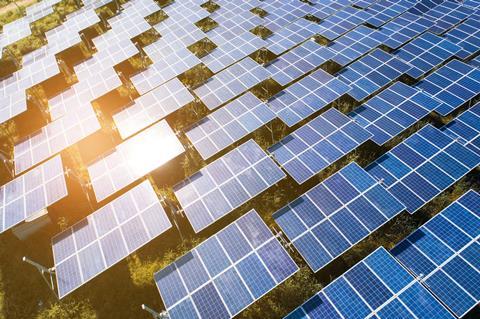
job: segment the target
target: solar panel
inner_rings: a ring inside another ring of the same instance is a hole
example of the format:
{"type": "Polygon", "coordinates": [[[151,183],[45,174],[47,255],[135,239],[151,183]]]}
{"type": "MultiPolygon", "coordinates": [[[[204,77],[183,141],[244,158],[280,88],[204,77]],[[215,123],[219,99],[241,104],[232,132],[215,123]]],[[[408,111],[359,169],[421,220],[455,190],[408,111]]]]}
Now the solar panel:
{"type": "Polygon", "coordinates": [[[114,265],[167,230],[172,226],[150,182],[145,181],[140,184],[67,229],[56,235],[52,239],[52,246],[59,297],[62,298],[114,265]]]}
{"type": "Polygon", "coordinates": [[[416,79],[417,79],[424,75],[451,58],[461,50],[461,47],[453,43],[446,39],[427,32],[416,38],[395,52],[395,55],[413,67],[407,71],[407,74],[416,79]]]}
{"type": "Polygon", "coordinates": [[[478,56],[470,62],[470,64],[476,66],[476,67],[480,67],[480,56],[478,56]]]}
{"type": "Polygon", "coordinates": [[[472,151],[480,155],[480,103],[478,103],[454,119],[442,128],[442,131],[454,138],[472,151]]]}
{"type": "Polygon", "coordinates": [[[466,59],[472,56],[480,51],[480,21],[471,18],[466,20],[447,33],[445,36],[451,41],[462,47],[461,51],[456,53],[456,56],[462,59],[466,59]]]}
{"type": "Polygon", "coordinates": [[[195,232],[199,232],[233,210],[272,186],[285,177],[284,173],[274,162],[252,139],[243,144],[216,160],[174,187],[174,192],[195,232]]]}
{"type": "Polygon", "coordinates": [[[430,125],[425,126],[367,167],[367,171],[381,180],[388,190],[406,206],[406,210],[412,214],[464,176],[480,164],[480,157],[438,129],[430,125]]]}
{"type": "Polygon", "coordinates": [[[403,210],[404,206],[397,200],[377,181],[362,168],[353,162],[273,214],[274,219],[313,271],[317,272],[384,224],[403,210]]]}
{"type": "Polygon", "coordinates": [[[269,71],[273,79],[280,84],[284,86],[311,71],[315,69],[329,60],[334,56],[334,53],[328,48],[319,44],[314,41],[307,41],[299,46],[285,53],[266,66],[267,71],[269,71]]]}
{"type": "Polygon", "coordinates": [[[276,161],[294,178],[297,183],[301,184],[341,158],[354,150],[369,139],[372,135],[336,109],[330,109],[295,131],[284,138],[278,143],[269,148],[268,152],[272,153],[276,161]]]}
{"type": "Polygon", "coordinates": [[[332,15],[326,18],[319,23],[321,29],[318,33],[329,40],[333,40],[351,30],[355,28],[364,22],[371,17],[371,14],[364,10],[348,6],[336,12],[332,15]]]}
{"type": "Polygon", "coordinates": [[[246,214],[199,245],[195,248],[155,274],[155,281],[168,314],[169,318],[175,319],[192,318],[232,318],[237,314],[294,274],[298,270],[297,266],[254,209],[246,214]]]}
{"type": "Polygon", "coordinates": [[[398,78],[403,74],[410,70],[411,66],[400,60],[394,56],[379,49],[377,49],[340,71],[338,75],[339,79],[345,83],[351,85],[351,90],[347,93],[357,101],[361,101],[384,87],[398,78]]]}
{"type": "Polygon", "coordinates": [[[0,233],[1,233],[15,226],[30,217],[67,196],[67,191],[61,157],[58,155],[24,174],[17,177],[6,184],[0,187],[0,233]]]}
{"type": "Polygon", "coordinates": [[[132,105],[113,115],[113,119],[118,130],[122,138],[124,139],[134,134],[144,128],[156,122],[179,109],[195,99],[178,79],[174,78],[168,82],[137,98],[132,105]]]}
{"type": "Polygon", "coordinates": [[[5,122],[22,113],[27,110],[27,105],[26,94],[24,90],[21,90],[14,93],[0,93],[0,124],[5,122]]]}
{"type": "Polygon", "coordinates": [[[351,0],[350,3],[356,7],[358,7],[364,9],[368,7],[378,1],[379,0],[351,0]]]}
{"type": "Polygon", "coordinates": [[[352,62],[382,44],[387,38],[384,34],[376,30],[363,26],[358,26],[358,27],[338,38],[328,47],[337,53],[333,58],[333,60],[342,66],[344,66],[352,62]]]}
{"type": "Polygon", "coordinates": [[[321,1],[309,1],[314,4],[313,5],[313,10],[310,14],[314,16],[319,19],[323,20],[324,19],[345,7],[350,5],[350,0],[323,0],[321,1]]]}
{"type": "Polygon", "coordinates": [[[480,302],[479,286],[480,282],[480,246],[479,242],[480,230],[480,195],[476,192],[471,190],[454,202],[409,236],[392,249],[392,253],[405,266],[418,277],[421,283],[455,314],[459,319],[480,302]]]}
{"type": "Polygon", "coordinates": [[[274,10],[269,11],[268,15],[264,17],[265,22],[264,26],[273,32],[277,31],[284,27],[309,14],[313,9],[313,7],[309,5],[298,0],[292,0],[279,3],[278,7],[275,7],[274,10]]]}
{"type": "Polygon", "coordinates": [[[363,127],[373,135],[372,139],[377,145],[382,145],[394,138],[425,117],[439,106],[442,103],[424,92],[400,82],[396,82],[391,86],[373,97],[349,114],[359,125],[363,127]]]}
{"type": "Polygon", "coordinates": [[[400,47],[412,39],[426,31],[433,26],[433,22],[420,16],[417,16],[408,12],[406,12],[389,22],[384,25],[380,28],[380,32],[389,37],[382,43],[392,49],[396,49],[400,47]]]}
{"type": "Polygon", "coordinates": [[[161,121],[118,145],[114,150],[100,158],[88,166],[88,171],[95,196],[98,202],[106,198],[174,158],[183,153],[184,149],[174,133],[165,120],[161,121]]]}
{"type": "Polygon", "coordinates": [[[195,93],[210,110],[214,109],[233,98],[248,90],[257,84],[265,80],[270,76],[267,70],[249,57],[247,57],[215,75],[207,82],[194,90],[195,93]]]}
{"type": "Polygon", "coordinates": [[[299,81],[289,86],[271,99],[268,103],[271,108],[280,119],[289,126],[292,126],[316,112],[324,108],[329,104],[333,102],[349,91],[350,87],[340,80],[320,69],[305,77],[299,81]]]}
{"type": "Polygon", "coordinates": [[[368,256],[354,265],[351,269],[328,285],[288,315],[285,319],[345,318],[443,318],[447,319],[454,318],[442,304],[432,296],[430,292],[424,287],[393,258],[384,248],[380,247],[368,256]]]}
{"type": "Polygon", "coordinates": [[[443,2],[435,6],[428,11],[423,13],[423,17],[430,20],[435,22],[435,25],[429,30],[432,32],[439,35],[447,31],[454,26],[462,21],[467,18],[474,13],[474,10],[467,7],[459,3],[451,1],[443,1],[443,2]]]}
{"type": "Polygon", "coordinates": [[[202,119],[191,127],[185,133],[196,149],[205,160],[216,154],[230,145],[246,136],[274,119],[275,115],[268,107],[268,106],[251,93],[248,92],[202,119]]]}
{"type": "Polygon", "coordinates": [[[422,80],[416,87],[427,92],[444,103],[434,110],[441,115],[445,116],[472,99],[480,93],[480,71],[474,67],[457,60],[453,60],[422,80]]]}
{"type": "Polygon", "coordinates": [[[173,82],[175,77],[183,73],[202,62],[192,53],[188,49],[183,48],[158,60],[154,63],[146,70],[131,77],[131,80],[137,91],[142,95],[168,81],[173,82]]]}
{"type": "Polygon", "coordinates": [[[246,32],[250,33],[249,31],[262,24],[265,21],[257,15],[251,12],[253,3],[245,2],[245,8],[237,7],[232,10],[222,10],[226,8],[222,4],[220,9],[213,12],[209,17],[215,21],[219,26],[216,27],[208,32],[208,36],[212,41],[218,45],[246,32]]]}
{"type": "Polygon", "coordinates": [[[365,10],[372,16],[364,21],[376,27],[379,27],[405,12],[411,8],[415,5],[415,1],[405,0],[380,0],[369,7],[365,10]]]}
{"type": "Polygon", "coordinates": [[[101,128],[100,124],[92,107],[82,107],[74,110],[68,113],[63,117],[49,123],[41,129],[28,136],[14,145],[15,173],[18,174],[32,167],[86,137],[95,132],[101,128]]]}
{"type": "Polygon", "coordinates": [[[277,55],[279,55],[299,44],[314,36],[319,33],[322,28],[317,24],[313,22],[309,21],[305,19],[300,19],[277,31],[271,36],[267,40],[267,44],[266,48],[270,51],[277,55]]]}
{"type": "Polygon", "coordinates": [[[218,28],[217,28],[208,33],[209,39],[217,45],[215,49],[200,60],[213,72],[216,73],[234,63],[253,53],[266,45],[265,41],[248,31],[238,34],[228,28],[223,28],[223,32],[218,32],[218,28]],[[217,33],[215,35],[211,35],[212,31],[217,33]]]}

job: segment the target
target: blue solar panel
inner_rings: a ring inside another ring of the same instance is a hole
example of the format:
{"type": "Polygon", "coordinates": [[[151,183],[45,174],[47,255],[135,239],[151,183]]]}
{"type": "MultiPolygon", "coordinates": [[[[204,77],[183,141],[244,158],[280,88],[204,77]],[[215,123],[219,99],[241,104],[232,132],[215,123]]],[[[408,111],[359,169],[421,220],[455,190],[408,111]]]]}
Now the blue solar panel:
{"type": "Polygon", "coordinates": [[[443,131],[453,137],[458,139],[458,141],[474,152],[480,155],[480,103],[478,103],[471,108],[460,115],[442,128],[442,132],[443,131]]]}
{"type": "Polygon", "coordinates": [[[344,82],[348,84],[353,88],[347,93],[358,101],[362,100],[381,89],[408,71],[412,67],[393,56],[379,49],[376,50],[365,56],[339,72],[339,78],[344,82]]]}
{"type": "Polygon", "coordinates": [[[301,184],[333,163],[354,150],[369,139],[372,135],[336,109],[330,109],[283,139],[278,143],[272,146],[268,151],[273,154],[276,161],[294,178],[297,183],[301,184]]]}
{"type": "Polygon", "coordinates": [[[462,48],[446,39],[428,32],[416,38],[398,50],[394,53],[396,56],[409,63],[413,67],[407,71],[407,74],[416,79],[424,75],[438,66],[445,62],[459,52],[462,48]]]}
{"type": "Polygon", "coordinates": [[[224,103],[246,91],[269,77],[269,73],[260,65],[249,57],[247,57],[215,75],[204,84],[194,90],[195,94],[201,99],[210,110],[212,110],[224,103]]]}
{"type": "Polygon", "coordinates": [[[328,48],[313,41],[306,41],[306,42],[282,55],[266,66],[267,71],[271,72],[271,77],[280,84],[284,86],[296,79],[315,69],[329,60],[334,56],[334,53],[328,48]]]}
{"type": "Polygon", "coordinates": [[[379,0],[350,0],[351,4],[357,7],[362,8],[364,9],[368,7],[374,3],[378,1],[379,0]]]}
{"type": "Polygon", "coordinates": [[[454,26],[462,21],[467,18],[474,13],[474,10],[454,1],[444,1],[428,10],[427,12],[423,13],[423,17],[430,20],[435,22],[435,25],[429,29],[432,32],[439,35],[447,31],[454,26]]]}
{"type": "Polygon", "coordinates": [[[384,34],[376,30],[364,26],[360,26],[335,40],[329,47],[331,49],[337,53],[333,58],[334,61],[343,66],[348,64],[382,44],[387,38],[384,34]]]}
{"type": "Polygon", "coordinates": [[[421,15],[428,11],[434,7],[446,0],[419,0],[412,8],[408,10],[408,12],[417,15],[421,15]]]}
{"type": "Polygon", "coordinates": [[[321,31],[318,33],[329,40],[333,40],[358,26],[363,23],[372,15],[363,10],[348,6],[338,11],[320,22],[321,31]]]}
{"type": "Polygon", "coordinates": [[[377,181],[363,169],[355,163],[351,163],[283,208],[276,212],[273,216],[276,222],[305,260],[312,270],[317,271],[322,268],[373,232],[403,210],[404,206],[398,201],[377,181]]]}
{"type": "Polygon", "coordinates": [[[392,249],[392,254],[396,257],[411,271],[420,278],[422,284],[426,287],[459,318],[463,316],[480,302],[480,196],[477,192],[469,191],[405,239],[392,249]]]}
{"type": "Polygon", "coordinates": [[[390,20],[400,15],[414,6],[415,2],[407,0],[381,0],[366,9],[367,12],[372,15],[371,17],[366,20],[366,22],[376,27],[380,27],[381,26],[390,20]]]}
{"type": "Polygon", "coordinates": [[[480,68],[480,56],[478,56],[470,62],[470,64],[477,67],[478,68],[480,68]]]}
{"type": "Polygon", "coordinates": [[[384,25],[379,30],[389,38],[384,41],[384,45],[392,49],[396,49],[408,42],[413,38],[429,29],[429,28],[433,26],[433,22],[420,16],[417,16],[408,12],[406,12],[384,25]]]}
{"type": "Polygon", "coordinates": [[[348,271],[328,285],[298,308],[288,315],[285,319],[309,319],[332,318],[454,318],[443,305],[439,302],[410,274],[382,247],[381,247],[359,262],[348,271]]]}
{"type": "Polygon", "coordinates": [[[289,126],[292,126],[316,112],[324,108],[329,104],[333,102],[349,91],[350,87],[335,77],[320,69],[305,77],[299,81],[289,86],[271,99],[268,103],[271,108],[280,119],[289,126]]]}
{"type": "Polygon", "coordinates": [[[405,204],[409,213],[413,213],[438,195],[480,164],[480,157],[435,127],[428,125],[408,138],[367,167],[367,171],[377,178],[382,179],[383,183],[392,194],[405,204]]]}
{"type": "Polygon", "coordinates": [[[326,18],[340,10],[350,5],[350,0],[323,0],[321,1],[311,1],[313,4],[313,9],[311,13],[310,14],[322,20],[326,18]]]}
{"type": "Polygon", "coordinates": [[[314,8],[308,4],[300,2],[299,0],[292,0],[290,1],[283,1],[278,3],[278,5],[268,12],[270,13],[264,17],[264,26],[273,32],[278,30],[309,14],[314,8]]]}
{"type": "Polygon", "coordinates": [[[265,152],[252,140],[250,140],[216,160],[174,187],[174,192],[195,232],[200,231],[273,185],[286,176],[283,172],[265,152]]]}
{"type": "Polygon", "coordinates": [[[372,140],[379,145],[382,145],[400,134],[426,116],[442,103],[434,99],[429,95],[419,90],[400,82],[397,82],[372,98],[349,114],[359,125],[363,127],[373,135],[372,140]]]}
{"type": "Polygon", "coordinates": [[[207,116],[195,124],[185,132],[186,135],[200,154],[203,159],[207,159],[254,131],[258,128],[266,124],[275,118],[275,114],[271,111],[269,107],[250,92],[247,93],[234,100],[216,111],[207,116]]]}
{"type": "Polygon", "coordinates": [[[154,277],[162,299],[170,318],[174,319],[197,318],[211,318],[220,319],[233,317],[247,307],[294,274],[299,268],[294,262],[254,209],[246,214],[171,264],[156,273],[154,277]]]}
{"type": "Polygon", "coordinates": [[[317,34],[321,29],[319,25],[313,22],[309,21],[305,19],[300,19],[277,31],[271,36],[267,40],[267,44],[266,48],[275,54],[279,55],[288,50],[310,38],[317,34]]]}
{"type": "Polygon", "coordinates": [[[419,83],[417,87],[427,92],[444,103],[436,109],[436,112],[443,116],[447,115],[479,94],[480,94],[480,70],[474,67],[457,60],[453,60],[433,73],[428,76],[419,83]]]}
{"type": "Polygon", "coordinates": [[[462,47],[461,51],[456,53],[456,56],[462,59],[466,59],[475,54],[480,52],[480,21],[470,18],[457,26],[445,35],[449,40],[453,42],[462,47]]]}

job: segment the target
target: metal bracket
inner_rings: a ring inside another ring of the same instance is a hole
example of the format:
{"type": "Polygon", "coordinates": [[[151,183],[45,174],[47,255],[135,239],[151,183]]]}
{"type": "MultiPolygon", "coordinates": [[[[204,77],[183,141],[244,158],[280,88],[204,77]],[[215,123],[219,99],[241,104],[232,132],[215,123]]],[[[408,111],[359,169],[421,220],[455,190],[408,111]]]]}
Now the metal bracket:
{"type": "Polygon", "coordinates": [[[49,287],[55,296],[58,298],[58,296],[55,290],[55,283],[54,279],[55,273],[55,269],[54,267],[50,268],[48,268],[32,260],[25,256],[22,259],[22,261],[34,266],[41,275],[45,282],[49,287]]]}
{"type": "Polygon", "coordinates": [[[168,313],[165,311],[164,311],[160,313],[156,312],[156,311],[149,307],[144,304],[141,305],[142,310],[146,311],[146,312],[150,313],[151,316],[156,319],[168,319],[169,317],[168,313]]]}

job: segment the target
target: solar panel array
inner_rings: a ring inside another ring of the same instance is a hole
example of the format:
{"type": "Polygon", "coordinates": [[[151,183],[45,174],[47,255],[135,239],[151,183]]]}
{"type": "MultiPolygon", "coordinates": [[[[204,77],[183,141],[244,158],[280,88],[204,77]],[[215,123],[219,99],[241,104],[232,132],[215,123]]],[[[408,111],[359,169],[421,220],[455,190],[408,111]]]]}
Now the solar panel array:
{"type": "Polygon", "coordinates": [[[324,71],[320,69],[303,78],[299,81],[289,86],[269,100],[268,104],[277,117],[289,126],[293,125],[322,109],[342,96],[350,90],[349,86],[340,80],[324,71]]]}
{"type": "Polygon", "coordinates": [[[58,155],[24,174],[17,177],[6,184],[0,187],[0,233],[5,231],[15,226],[28,218],[60,200],[68,195],[62,161],[60,156],[58,155]]]}
{"type": "Polygon", "coordinates": [[[211,80],[194,90],[195,93],[210,110],[212,110],[224,103],[246,91],[269,77],[269,74],[264,67],[260,65],[250,58],[247,57],[213,76],[211,80]]]}
{"type": "Polygon", "coordinates": [[[59,298],[62,298],[96,276],[114,265],[167,230],[172,226],[150,182],[145,181],[140,184],[62,232],[52,238],[52,247],[55,265],[55,274],[58,284],[59,298]]]}
{"type": "Polygon", "coordinates": [[[407,71],[407,74],[415,78],[419,78],[454,56],[461,50],[460,46],[456,45],[448,40],[428,32],[423,34],[410,42],[397,51],[395,55],[413,67],[407,71]]]}
{"type": "Polygon", "coordinates": [[[455,314],[459,318],[463,317],[466,313],[480,303],[480,266],[478,255],[480,248],[480,195],[476,192],[471,190],[450,205],[405,239],[392,249],[392,254],[406,267],[418,277],[421,283],[455,314]]]}
{"type": "Polygon", "coordinates": [[[332,50],[313,41],[307,41],[277,58],[266,66],[267,71],[271,72],[271,77],[280,84],[284,86],[310,72],[333,58],[334,54],[332,50]]]}
{"type": "Polygon", "coordinates": [[[189,252],[155,274],[155,281],[170,318],[231,318],[247,307],[294,274],[299,268],[294,262],[254,209],[246,214],[205,241],[189,252]]]}
{"type": "Polygon", "coordinates": [[[363,127],[373,135],[371,139],[380,146],[394,138],[425,117],[434,110],[441,105],[441,102],[418,89],[409,86],[400,82],[396,82],[385,90],[374,96],[349,114],[359,125],[363,127]]]}
{"type": "Polygon", "coordinates": [[[425,91],[444,103],[434,110],[441,115],[446,116],[456,109],[470,100],[480,93],[480,71],[476,68],[457,60],[453,60],[439,69],[429,75],[420,82],[417,87],[425,91]]]}
{"type": "Polygon", "coordinates": [[[408,138],[366,168],[368,172],[382,181],[389,191],[403,203],[409,213],[413,213],[438,195],[480,164],[480,157],[458,142],[429,124],[408,138]]]}
{"type": "MultiPolygon", "coordinates": [[[[468,181],[479,186],[472,171],[480,165],[480,73],[479,0],[321,0],[180,1],[132,0],[124,2],[82,0],[79,9],[60,18],[67,4],[57,0],[45,0],[26,7],[25,16],[4,25],[0,38],[0,57],[17,69],[0,80],[0,121],[5,149],[0,152],[0,159],[12,172],[11,181],[0,187],[0,232],[37,219],[51,209],[63,217],[76,205],[85,214],[83,195],[69,201],[65,176],[80,180],[83,192],[92,189],[101,207],[52,239],[58,295],[63,298],[173,226],[153,189],[160,185],[177,198],[167,201],[180,234],[185,224],[176,219],[185,215],[196,234],[203,230],[217,233],[154,276],[167,312],[158,315],[174,318],[232,318],[299,270],[283,246],[297,250],[311,269],[325,277],[326,266],[404,211],[413,213],[469,173],[468,181]],[[212,225],[241,206],[262,204],[252,199],[268,189],[272,190],[260,200],[291,201],[272,216],[281,230],[275,236],[254,209],[220,231],[212,225]],[[37,28],[37,20],[51,15],[60,24],[45,32],[37,28]],[[380,156],[364,169],[348,158],[371,154],[380,156]],[[181,141],[192,144],[204,161],[191,166],[195,150],[183,147],[181,141]],[[416,129],[422,122],[448,123],[439,129],[429,125],[416,129]],[[440,118],[463,108],[455,118],[440,118]],[[154,171],[168,162],[170,171],[154,171]],[[13,65],[11,56],[26,53],[13,65]],[[75,161],[62,163],[61,154],[75,161]],[[176,158],[186,151],[185,161],[176,158]],[[433,110],[441,117],[428,117],[433,110]],[[192,173],[191,167],[203,168],[192,173]]],[[[472,190],[392,250],[398,260],[383,249],[377,250],[290,314],[287,318],[447,318],[463,316],[479,303],[479,223],[480,196],[472,190]]],[[[17,236],[40,226],[34,223],[13,230],[17,236]]],[[[272,303],[272,315],[284,309],[272,303]]]]}
{"type": "Polygon", "coordinates": [[[360,101],[375,93],[410,70],[411,66],[388,53],[379,49],[377,49],[340,71],[338,77],[341,80],[352,87],[348,94],[358,101],[360,101]]]}
{"type": "Polygon", "coordinates": [[[184,152],[184,148],[166,121],[163,120],[116,146],[114,150],[96,160],[88,166],[88,171],[91,182],[97,201],[101,201],[157,168],[178,156],[184,152]]]}
{"type": "Polygon", "coordinates": [[[330,109],[297,130],[269,148],[269,152],[273,155],[276,161],[294,178],[297,183],[301,184],[330,165],[357,148],[362,144],[371,138],[371,134],[340,112],[335,109],[330,109]]]}
{"type": "Polygon", "coordinates": [[[189,91],[177,78],[173,79],[145,94],[136,99],[132,105],[117,113],[113,117],[115,123],[122,138],[126,138],[134,134],[144,128],[158,121],[194,100],[193,96],[189,91]]]}
{"type": "Polygon", "coordinates": [[[286,206],[275,213],[273,217],[282,230],[305,260],[311,269],[316,272],[320,270],[402,211],[405,207],[375,179],[356,163],[351,163],[286,206]]]}
{"type": "Polygon", "coordinates": [[[268,123],[274,119],[275,115],[267,105],[250,92],[248,92],[207,116],[195,124],[185,132],[186,135],[200,154],[203,159],[207,159],[216,154],[230,145],[251,133],[260,127],[268,123]]]}
{"type": "Polygon", "coordinates": [[[303,318],[307,319],[322,318],[454,318],[444,306],[430,294],[428,290],[424,287],[397,261],[385,249],[381,247],[356,264],[348,271],[328,285],[287,316],[286,319],[298,319],[303,318]]]}
{"type": "Polygon", "coordinates": [[[286,176],[283,172],[253,140],[249,140],[208,165],[174,187],[175,195],[195,232],[199,232],[222,217],[275,184],[286,176]]]}

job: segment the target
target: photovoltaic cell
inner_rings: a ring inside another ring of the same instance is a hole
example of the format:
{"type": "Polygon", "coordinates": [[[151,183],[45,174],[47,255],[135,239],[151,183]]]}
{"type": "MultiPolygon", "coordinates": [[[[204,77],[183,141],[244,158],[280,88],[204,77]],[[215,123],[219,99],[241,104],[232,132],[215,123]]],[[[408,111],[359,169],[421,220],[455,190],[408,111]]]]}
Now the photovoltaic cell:
{"type": "Polygon", "coordinates": [[[403,0],[380,0],[367,8],[365,11],[369,13],[372,16],[366,20],[366,22],[376,27],[379,27],[388,22],[394,18],[402,14],[411,8],[415,5],[415,1],[403,0]]]}
{"type": "Polygon", "coordinates": [[[472,99],[480,93],[480,70],[474,67],[457,60],[453,60],[422,80],[416,87],[429,93],[439,100],[443,102],[441,106],[436,109],[436,112],[443,116],[447,115],[465,103],[472,99]]]}
{"type": "Polygon", "coordinates": [[[92,185],[97,201],[101,201],[114,193],[130,184],[184,152],[184,148],[174,133],[165,120],[161,121],[118,145],[109,154],[105,155],[88,166],[88,171],[92,185]]]}
{"type": "Polygon", "coordinates": [[[430,292],[402,267],[395,258],[382,247],[381,247],[356,264],[349,270],[324,288],[288,315],[285,319],[353,318],[442,318],[447,319],[454,318],[442,304],[432,296],[430,292]]]}
{"type": "Polygon", "coordinates": [[[333,40],[358,26],[364,22],[371,17],[371,14],[363,10],[348,6],[336,12],[332,15],[328,17],[321,21],[319,25],[321,30],[317,33],[330,40],[333,40]]]}
{"type": "Polygon", "coordinates": [[[271,31],[274,32],[282,28],[311,13],[315,9],[311,6],[298,0],[292,0],[279,3],[279,6],[270,11],[269,14],[264,17],[265,23],[263,25],[271,31]]]}
{"type": "Polygon", "coordinates": [[[72,226],[52,238],[52,246],[59,297],[62,298],[114,265],[167,230],[172,226],[152,186],[147,180],[140,184],[72,226]]]}
{"type": "Polygon", "coordinates": [[[350,5],[350,0],[326,0],[322,1],[312,1],[314,10],[310,13],[312,15],[321,20],[322,20],[342,9],[350,5]]]}
{"type": "Polygon", "coordinates": [[[342,66],[344,66],[350,63],[382,44],[387,38],[384,34],[376,30],[363,26],[358,26],[358,27],[335,40],[329,47],[332,50],[336,52],[336,54],[333,58],[333,60],[342,66]]]}
{"type": "Polygon", "coordinates": [[[463,145],[431,125],[427,125],[419,131],[408,138],[366,168],[368,172],[382,181],[389,191],[405,205],[408,212],[412,214],[456,182],[469,172],[480,164],[480,157],[463,145]]]}
{"type": "Polygon", "coordinates": [[[417,276],[421,282],[426,287],[459,318],[463,317],[466,313],[480,302],[480,246],[479,242],[480,234],[480,195],[476,192],[471,190],[434,217],[392,249],[392,253],[405,266],[417,276]]]}
{"type": "Polygon", "coordinates": [[[174,192],[195,232],[197,233],[238,207],[275,184],[286,176],[274,162],[252,139],[243,144],[216,160],[174,187],[174,192]]]}
{"type": "Polygon", "coordinates": [[[67,191],[63,167],[61,157],[58,155],[24,174],[17,177],[15,179],[0,187],[0,233],[1,233],[15,226],[28,218],[67,196],[67,191]]]}
{"type": "Polygon", "coordinates": [[[267,65],[266,69],[270,72],[271,76],[275,81],[284,86],[320,66],[329,60],[333,58],[334,54],[332,50],[313,41],[307,41],[299,46],[285,53],[267,65]]]}
{"type": "Polygon", "coordinates": [[[439,35],[447,31],[474,13],[474,10],[465,6],[461,3],[459,3],[452,1],[443,1],[443,2],[435,6],[423,14],[423,17],[430,20],[435,22],[435,25],[429,29],[432,32],[439,35]]]}
{"type": "Polygon", "coordinates": [[[317,24],[313,22],[309,21],[305,19],[300,19],[277,31],[271,36],[266,40],[267,44],[266,48],[275,54],[279,55],[314,36],[319,33],[322,28],[317,24]]]}
{"type": "Polygon", "coordinates": [[[403,210],[404,206],[394,197],[376,180],[363,169],[355,163],[351,163],[286,206],[274,213],[273,218],[313,271],[317,272],[384,224],[403,210]]]}
{"type": "Polygon", "coordinates": [[[456,53],[456,56],[462,59],[466,59],[472,56],[480,51],[480,21],[470,18],[460,24],[446,34],[445,36],[451,41],[462,47],[461,51],[456,53]]]}
{"type": "Polygon", "coordinates": [[[429,72],[449,59],[458,53],[462,48],[446,39],[427,32],[416,38],[395,52],[395,55],[413,67],[407,71],[407,74],[416,79],[417,79],[429,72]]]}
{"type": "Polygon", "coordinates": [[[301,184],[333,163],[354,150],[369,139],[372,135],[336,109],[330,109],[292,133],[288,135],[278,143],[272,146],[268,151],[272,153],[276,161],[294,178],[297,183],[301,184]]]}
{"type": "Polygon", "coordinates": [[[424,92],[400,82],[396,82],[391,86],[373,97],[349,114],[355,121],[358,124],[363,127],[373,135],[372,140],[379,145],[383,145],[425,117],[442,104],[440,102],[424,92]]]}
{"type": "Polygon", "coordinates": [[[456,139],[472,151],[480,155],[480,103],[478,103],[471,108],[460,115],[442,128],[445,133],[456,139]]]}
{"type": "Polygon", "coordinates": [[[251,93],[247,93],[234,100],[201,120],[188,129],[185,133],[196,149],[205,160],[216,154],[230,145],[256,130],[274,119],[275,115],[268,106],[251,93]]]}
{"type": "Polygon", "coordinates": [[[342,81],[320,69],[303,78],[299,81],[291,85],[273,97],[268,103],[270,107],[281,120],[289,126],[292,126],[316,112],[324,108],[346,93],[350,91],[350,87],[342,81]]]}
{"type": "Polygon", "coordinates": [[[240,312],[291,276],[299,269],[294,262],[254,209],[246,214],[171,264],[156,273],[154,277],[162,299],[170,318],[174,319],[195,318],[232,318],[240,312]]]}
{"type": "Polygon", "coordinates": [[[269,74],[264,67],[260,65],[249,57],[247,57],[215,75],[207,82],[194,90],[195,93],[210,110],[212,110],[224,103],[246,91],[269,77],[269,74]]]}
{"type": "Polygon", "coordinates": [[[389,37],[382,43],[392,49],[396,49],[400,47],[420,34],[426,31],[433,26],[433,22],[420,16],[417,16],[408,12],[406,12],[389,22],[384,25],[380,28],[380,32],[389,37]]]}
{"type": "Polygon", "coordinates": [[[117,113],[113,117],[116,126],[119,131],[122,138],[124,139],[134,134],[144,128],[158,121],[194,100],[194,98],[189,91],[177,78],[173,79],[145,94],[136,99],[132,105],[117,113]]]}
{"type": "Polygon", "coordinates": [[[347,93],[356,100],[360,101],[375,93],[408,71],[412,67],[394,56],[379,49],[377,49],[340,71],[338,75],[343,82],[350,85],[352,89],[347,93]]]}

